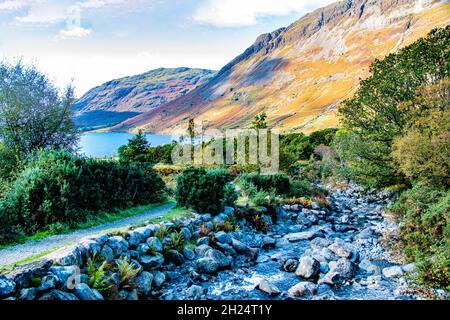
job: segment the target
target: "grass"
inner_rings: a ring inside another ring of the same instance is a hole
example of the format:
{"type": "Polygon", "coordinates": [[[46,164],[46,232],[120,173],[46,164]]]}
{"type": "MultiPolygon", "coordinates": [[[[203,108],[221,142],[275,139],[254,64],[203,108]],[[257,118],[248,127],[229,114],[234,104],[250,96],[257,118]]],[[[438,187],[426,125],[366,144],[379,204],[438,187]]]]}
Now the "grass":
{"type": "Polygon", "coordinates": [[[29,236],[24,237],[14,242],[6,244],[0,246],[0,250],[6,249],[16,245],[31,241],[37,241],[51,236],[69,233],[78,230],[86,229],[108,223],[127,218],[142,214],[148,211],[170,203],[174,203],[174,200],[168,200],[162,203],[145,205],[144,205],[113,213],[100,212],[96,216],[92,216],[85,222],[79,223],[74,226],[58,225],[58,228],[50,228],[50,230],[41,231],[29,236]]]}
{"type": "Polygon", "coordinates": [[[15,268],[26,264],[40,259],[41,258],[46,256],[60,249],[62,247],[58,247],[51,250],[46,251],[35,255],[30,256],[24,259],[9,265],[0,266],[0,273],[9,272],[15,269],[15,268]]]}
{"type": "Polygon", "coordinates": [[[185,218],[193,216],[194,212],[195,211],[186,208],[178,207],[174,207],[168,212],[158,217],[153,218],[148,220],[145,222],[134,225],[135,227],[144,226],[148,224],[156,224],[164,221],[168,221],[179,218],[185,218]]]}

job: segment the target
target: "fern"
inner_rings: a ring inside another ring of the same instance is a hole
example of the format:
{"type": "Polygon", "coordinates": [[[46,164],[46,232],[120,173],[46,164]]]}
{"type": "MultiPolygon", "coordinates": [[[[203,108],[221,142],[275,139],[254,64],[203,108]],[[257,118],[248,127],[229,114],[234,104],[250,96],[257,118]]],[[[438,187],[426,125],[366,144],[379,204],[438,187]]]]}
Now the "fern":
{"type": "Polygon", "coordinates": [[[128,286],[133,279],[138,275],[141,270],[141,268],[140,267],[136,267],[134,264],[129,262],[127,257],[124,257],[126,258],[116,261],[116,263],[118,268],[120,279],[120,284],[123,286],[128,286]]]}

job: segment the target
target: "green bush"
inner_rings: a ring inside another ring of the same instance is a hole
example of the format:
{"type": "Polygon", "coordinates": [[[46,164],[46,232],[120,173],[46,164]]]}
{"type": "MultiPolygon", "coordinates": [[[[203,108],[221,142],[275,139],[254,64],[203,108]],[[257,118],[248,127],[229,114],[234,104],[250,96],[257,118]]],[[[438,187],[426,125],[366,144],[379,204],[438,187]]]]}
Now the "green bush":
{"type": "Polygon", "coordinates": [[[417,184],[410,190],[403,192],[399,198],[389,209],[401,222],[400,234],[405,253],[408,259],[417,261],[419,268],[419,278],[423,283],[428,283],[434,287],[442,287],[450,289],[450,220],[449,216],[450,200],[450,194],[448,191],[432,189],[432,187],[422,184],[417,184]]]}
{"type": "Polygon", "coordinates": [[[193,209],[201,213],[206,213],[219,214],[223,209],[225,204],[229,204],[229,199],[230,192],[228,189],[227,185],[232,179],[232,174],[225,170],[207,170],[203,168],[197,168],[191,167],[184,170],[177,180],[176,200],[179,206],[188,207],[193,209]]]}
{"type": "MultiPolygon", "coordinates": [[[[1,226],[18,226],[26,234],[32,234],[47,227],[58,223],[70,225],[85,221],[89,216],[101,211],[108,211],[159,202],[165,197],[165,186],[160,176],[153,172],[151,166],[144,164],[126,164],[113,161],[101,161],[81,158],[64,151],[55,151],[45,150],[37,153],[35,157],[29,162],[11,185],[3,200],[3,212],[0,216],[1,226]]],[[[5,236],[2,232],[0,236],[0,241],[12,240],[10,235],[5,236]]]]}
{"type": "Polygon", "coordinates": [[[269,192],[274,189],[278,195],[286,195],[290,193],[291,187],[289,177],[285,175],[281,174],[266,175],[262,175],[258,173],[251,173],[249,174],[243,174],[240,178],[241,182],[245,184],[252,184],[256,187],[259,192],[260,190],[269,192]]]}

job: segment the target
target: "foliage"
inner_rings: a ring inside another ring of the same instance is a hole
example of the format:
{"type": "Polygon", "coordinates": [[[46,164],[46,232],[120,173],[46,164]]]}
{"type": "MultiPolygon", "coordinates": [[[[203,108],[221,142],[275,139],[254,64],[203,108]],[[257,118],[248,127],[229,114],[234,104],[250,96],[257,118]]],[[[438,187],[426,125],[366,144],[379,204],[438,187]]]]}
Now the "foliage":
{"type": "Polygon", "coordinates": [[[129,140],[128,144],[120,147],[118,151],[119,155],[119,160],[122,162],[132,163],[133,162],[149,162],[148,151],[150,144],[141,129],[136,136],[129,140]]]}
{"type": "Polygon", "coordinates": [[[141,268],[136,266],[135,264],[131,263],[128,261],[128,257],[123,258],[125,259],[116,260],[117,267],[119,272],[120,284],[123,286],[128,286],[133,279],[138,275],[141,270],[141,268]]]}
{"type": "Polygon", "coordinates": [[[450,49],[448,45],[450,38],[450,25],[445,28],[437,29],[430,32],[428,36],[402,49],[398,53],[388,55],[385,59],[375,62],[371,68],[371,77],[362,81],[359,89],[354,97],[344,102],[339,109],[339,113],[343,126],[351,132],[347,136],[346,147],[347,159],[361,180],[373,186],[386,186],[404,183],[405,179],[404,173],[398,170],[396,162],[392,154],[392,146],[395,139],[401,136],[409,129],[411,122],[421,121],[422,111],[407,106],[416,106],[417,90],[424,86],[432,86],[450,75],[450,49]]]}
{"type": "Polygon", "coordinates": [[[222,211],[227,201],[229,205],[230,198],[225,198],[230,195],[228,190],[226,193],[226,186],[232,179],[232,175],[226,170],[207,170],[203,168],[197,168],[191,167],[184,170],[177,180],[176,198],[178,205],[191,208],[201,213],[209,213],[216,214],[222,211]]]}
{"type": "Polygon", "coordinates": [[[159,239],[162,242],[169,234],[169,229],[168,227],[164,225],[160,225],[160,226],[155,232],[155,237],[159,239]]]}
{"type": "MultiPolygon", "coordinates": [[[[165,187],[161,178],[147,164],[126,164],[113,161],[101,161],[81,158],[64,151],[57,151],[43,150],[36,153],[25,166],[23,170],[12,183],[4,197],[0,217],[2,228],[6,230],[10,229],[18,233],[32,234],[56,223],[71,225],[86,221],[88,217],[102,211],[108,211],[159,202],[165,198],[165,187]]],[[[0,242],[13,240],[17,237],[10,232],[0,234],[0,242]]]]}
{"type": "Polygon", "coordinates": [[[281,195],[285,195],[290,193],[290,184],[289,177],[285,175],[281,174],[266,175],[262,175],[258,173],[252,173],[246,174],[241,175],[240,179],[244,184],[247,183],[253,184],[257,189],[259,191],[271,191],[273,188],[277,194],[281,195]]]}
{"type": "Polygon", "coordinates": [[[112,275],[108,276],[106,268],[107,269],[110,267],[106,260],[98,266],[97,265],[95,256],[94,258],[90,258],[87,262],[87,272],[89,279],[89,284],[91,288],[99,290],[101,292],[107,290],[111,287],[110,280],[112,279],[112,275]]]}
{"type": "Polygon", "coordinates": [[[417,261],[419,266],[419,276],[422,282],[426,282],[436,287],[445,287],[450,288],[450,216],[449,212],[450,204],[450,193],[444,190],[434,189],[430,186],[423,184],[417,184],[410,190],[403,192],[399,198],[389,209],[401,222],[400,235],[403,243],[404,251],[408,259],[417,261]]]}
{"type": "Polygon", "coordinates": [[[78,131],[73,121],[71,108],[75,99],[73,87],[70,85],[61,93],[46,75],[41,72],[32,65],[27,66],[20,61],[14,64],[6,62],[0,62],[0,137],[17,158],[22,159],[27,155],[41,148],[65,149],[73,150],[79,138],[78,131]]]}
{"type": "Polygon", "coordinates": [[[267,127],[267,115],[264,111],[263,113],[256,115],[252,121],[251,129],[266,129],[267,127]]]}
{"type": "Polygon", "coordinates": [[[170,238],[169,242],[171,249],[173,249],[182,252],[180,251],[184,248],[185,242],[184,234],[182,231],[176,232],[178,231],[174,231],[170,234],[170,238]]]}

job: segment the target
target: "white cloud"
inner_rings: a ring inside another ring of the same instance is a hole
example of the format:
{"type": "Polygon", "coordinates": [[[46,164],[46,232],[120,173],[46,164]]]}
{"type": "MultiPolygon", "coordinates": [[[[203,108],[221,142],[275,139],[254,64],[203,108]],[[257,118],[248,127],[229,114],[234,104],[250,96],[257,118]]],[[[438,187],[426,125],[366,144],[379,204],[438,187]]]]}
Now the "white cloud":
{"type": "Polygon", "coordinates": [[[206,0],[204,4],[198,7],[192,19],[198,23],[212,25],[220,27],[236,27],[253,25],[257,23],[258,18],[270,16],[281,16],[293,13],[303,14],[317,8],[325,6],[336,1],[336,0],[247,0],[206,0]]]}
{"type": "Polygon", "coordinates": [[[15,21],[20,24],[53,24],[58,23],[66,19],[66,14],[67,10],[66,6],[62,5],[43,3],[40,2],[32,5],[25,16],[20,16],[15,18],[15,21]]]}
{"type": "Polygon", "coordinates": [[[42,2],[42,0],[6,0],[8,1],[4,1],[0,2],[0,11],[13,11],[18,10],[30,4],[42,2]]]}
{"type": "Polygon", "coordinates": [[[77,1],[77,5],[81,8],[93,8],[93,9],[97,8],[101,8],[108,5],[121,4],[125,2],[124,0],[84,0],[86,1],[78,2],[77,1]]]}
{"type": "Polygon", "coordinates": [[[92,30],[80,27],[72,27],[72,28],[60,30],[59,33],[56,38],[62,40],[70,38],[82,38],[87,36],[91,34],[92,30]]]}

